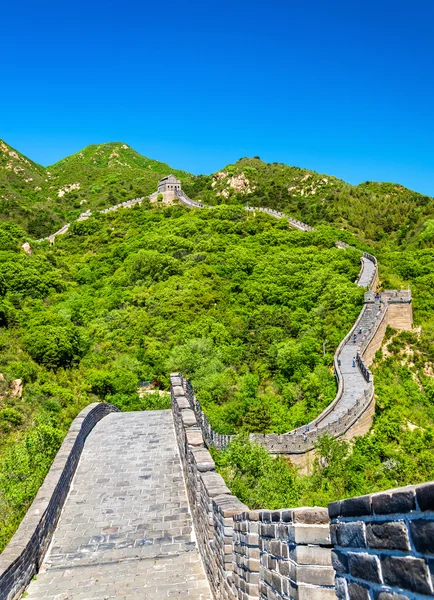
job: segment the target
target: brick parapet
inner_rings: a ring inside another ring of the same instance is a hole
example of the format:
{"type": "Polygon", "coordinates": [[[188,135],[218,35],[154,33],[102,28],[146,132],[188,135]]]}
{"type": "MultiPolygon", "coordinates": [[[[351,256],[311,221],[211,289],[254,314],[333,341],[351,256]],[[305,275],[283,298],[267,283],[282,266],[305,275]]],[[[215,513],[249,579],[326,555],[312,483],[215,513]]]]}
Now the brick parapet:
{"type": "Polygon", "coordinates": [[[331,538],[334,546],[332,556],[333,563],[336,573],[336,587],[339,600],[412,600],[434,597],[434,482],[401,488],[332,503],[328,506],[331,520],[331,538]]]}
{"type": "Polygon", "coordinates": [[[93,403],[80,412],[73,422],[55,458],[51,468],[30,507],[15,534],[0,556],[0,600],[12,600],[20,595],[32,578],[37,572],[48,548],[71,484],[86,438],[97,423],[108,414],[119,411],[119,409],[109,404],[93,403]]]}

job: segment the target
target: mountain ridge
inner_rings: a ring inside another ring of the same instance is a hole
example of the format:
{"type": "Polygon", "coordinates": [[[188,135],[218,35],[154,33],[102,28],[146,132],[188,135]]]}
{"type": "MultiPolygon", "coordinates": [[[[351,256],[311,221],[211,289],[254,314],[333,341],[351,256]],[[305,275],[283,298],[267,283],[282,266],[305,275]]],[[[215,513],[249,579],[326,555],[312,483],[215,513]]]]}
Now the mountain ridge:
{"type": "Polygon", "coordinates": [[[44,237],[66,222],[76,219],[83,210],[98,210],[135,197],[146,196],[155,191],[159,178],[170,173],[179,177],[186,192],[190,197],[207,204],[249,204],[282,210],[312,225],[326,223],[362,236],[365,241],[379,242],[385,234],[392,234],[400,241],[410,239],[434,210],[434,199],[413,191],[397,183],[367,181],[354,186],[336,177],[303,168],[277,163],[266,163],[258,157],[242,158],[210,175],[194,175],[159,161],[143,156],[124,142],[93,144],[46,167],[37,164],[0,139],[0,220],[12,220],[24,227],[32,237],[44,237]]]}

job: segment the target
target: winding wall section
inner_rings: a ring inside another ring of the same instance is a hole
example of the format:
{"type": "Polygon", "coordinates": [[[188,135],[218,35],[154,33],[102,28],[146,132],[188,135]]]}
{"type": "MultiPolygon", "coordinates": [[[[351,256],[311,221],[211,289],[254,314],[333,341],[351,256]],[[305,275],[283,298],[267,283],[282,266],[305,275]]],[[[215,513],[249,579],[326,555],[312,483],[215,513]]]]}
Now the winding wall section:
{"type": "MultiPolygon", "coordinates": [[[[372,375],[368,368],[373,356],[372,348],[379,349],[388,321],[387,317],[391,312],[390,305],[394,303],[403,318],[395,318],[393,324],[406,329],[412,329],[411,294],[405,291],[380,294],[373,293],[378,283],[378,264],[374,255],[364,252],[361,258],[361,268],[356,284],[372,292],[366,294],[364,307],[352,328],[339,345],[334,358],[334,368],[338,386],[336,397],[330,405],[313,421],[286,434],[252,434],[251,439],[257,441],[271,452],[290,455],[293,462],[307,467],[308,454],[313,450],[320,436],[326,433],[334,437],[344,437],[349,438],[366,433],[371,425],[374,412],[374,389],[372,375]]],[[[221,448],[225,447],[233,437],[216,433],[208,421],[190,385],[186,381],[185,386],[188,399],[202,428],[203,435],[208,444],[221,448]]],[[[291,226],[301,231],[311,231],[315,229],[274,209],[249,207],[248,210],[254,213],[262,212],[279,219],[286,219],[291,226]]],[[[191,208],[205,208],[205,206],[188,198],[183,191],[177,191],[178,199],[185,205],[191,208]]],[[[350,247],[346,243],[338,241],[337,246],[344,249],[350,247]]]]}

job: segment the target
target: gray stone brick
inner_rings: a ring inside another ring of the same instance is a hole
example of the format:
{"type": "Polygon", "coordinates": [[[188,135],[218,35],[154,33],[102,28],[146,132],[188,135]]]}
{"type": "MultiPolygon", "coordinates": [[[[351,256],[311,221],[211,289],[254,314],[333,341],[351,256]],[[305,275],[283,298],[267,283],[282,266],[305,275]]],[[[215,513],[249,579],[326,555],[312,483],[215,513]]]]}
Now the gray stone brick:
{"type": "Polygon", "coordinates": [[[381,583],[380,564],[377,556],[364,553],[356,553],[348,552],[349,572],[353,577],[375,583],[381,583]]]}
{"type": "Polygon", "coordinates": [[[414,490],[410,489],[408,490],[399,491],[380,493],[382,494],[376,494],[372,496],[372,507],[375,514],[391,514],[406,513],[415,509],[415,495],[414,490]]]}
{"type": "Polygon", "coordinates": [[[408,537],[407,528],[404,522],[378,522],[368,524],[366,529],[367,543],[370,548],[380,549],[399,550],[405,551],[410,549],[408,537]]]}
{"type": "Polygon", "coordinates": [[[362,496],[359,497],[348,499],[341,501],[341,515],[345,517],[365,516],[371,513],[371,496],[362,496]]]}
{"type": "Polygon", "coordinates": [[[350,582],[348,585],[348,592],[350,600],[370,600],[369,588],[354,582],[350,582]]]}
{"type": "Polygon", "coordinates": [[[332,561],[332,565],[337,574],[344,574],[348,573],[348,560],[347,555],[343,553],[336,550],[334,550],[331,554],[332,561]]]}
{"type": "Polygon", "coordinates": [[[434,482],[433,482],[418,486],[416,489],[416,495],[417,501],[419,506],[422,511],[434,511],[434,482]]]}
{"type": "Polygon", "coordinates": [[[429,521],[420,519],[416,520],[410,521],[410,531],[412,540],[416,550],[422,554],[434,554],[434,521],[429,521]]]}
{"type": "Polygon", "coordinates": [[[375,592],[374,599],[377,600],[409,600],[410,597],[403,594],[390,592],[386,591],[381,591],[379,592],[375,592]]]}
{"type": "Polygon", "coordinates": [[[422,594],[430,594],[431,590],[428,579],[428,570],[424,560],[414,557],[384,556],[381,559],[382,570],[384,582],[390,586],[397,587],[422,594]]]}
{"type": "Polygon", "coordinates": [[[336,534],[338,546],[347,547],[362,548],[366,548],[366,535],[364,522],[360,521],[356,522],[340,523],[337,526],[336,534]]]}

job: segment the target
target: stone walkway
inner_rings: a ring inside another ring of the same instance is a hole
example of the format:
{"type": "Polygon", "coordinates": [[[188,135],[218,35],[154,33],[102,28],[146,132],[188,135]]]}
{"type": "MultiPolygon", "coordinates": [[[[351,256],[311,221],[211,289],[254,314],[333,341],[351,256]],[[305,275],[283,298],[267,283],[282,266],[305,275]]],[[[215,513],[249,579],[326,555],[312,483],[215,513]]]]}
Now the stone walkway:
{"type": "Polygon", "coordinates": [[[28,587],[26,599],[81,600],[123,600],[128,599],[145,600],[171,598],[211,600],[210,591],[195,541],[175,435],[171,411],[151,411],[149,412],[113,413],[101,420],[87,439],[74,481],[56,530],[51,548],[37,577],[28,587]]]}

